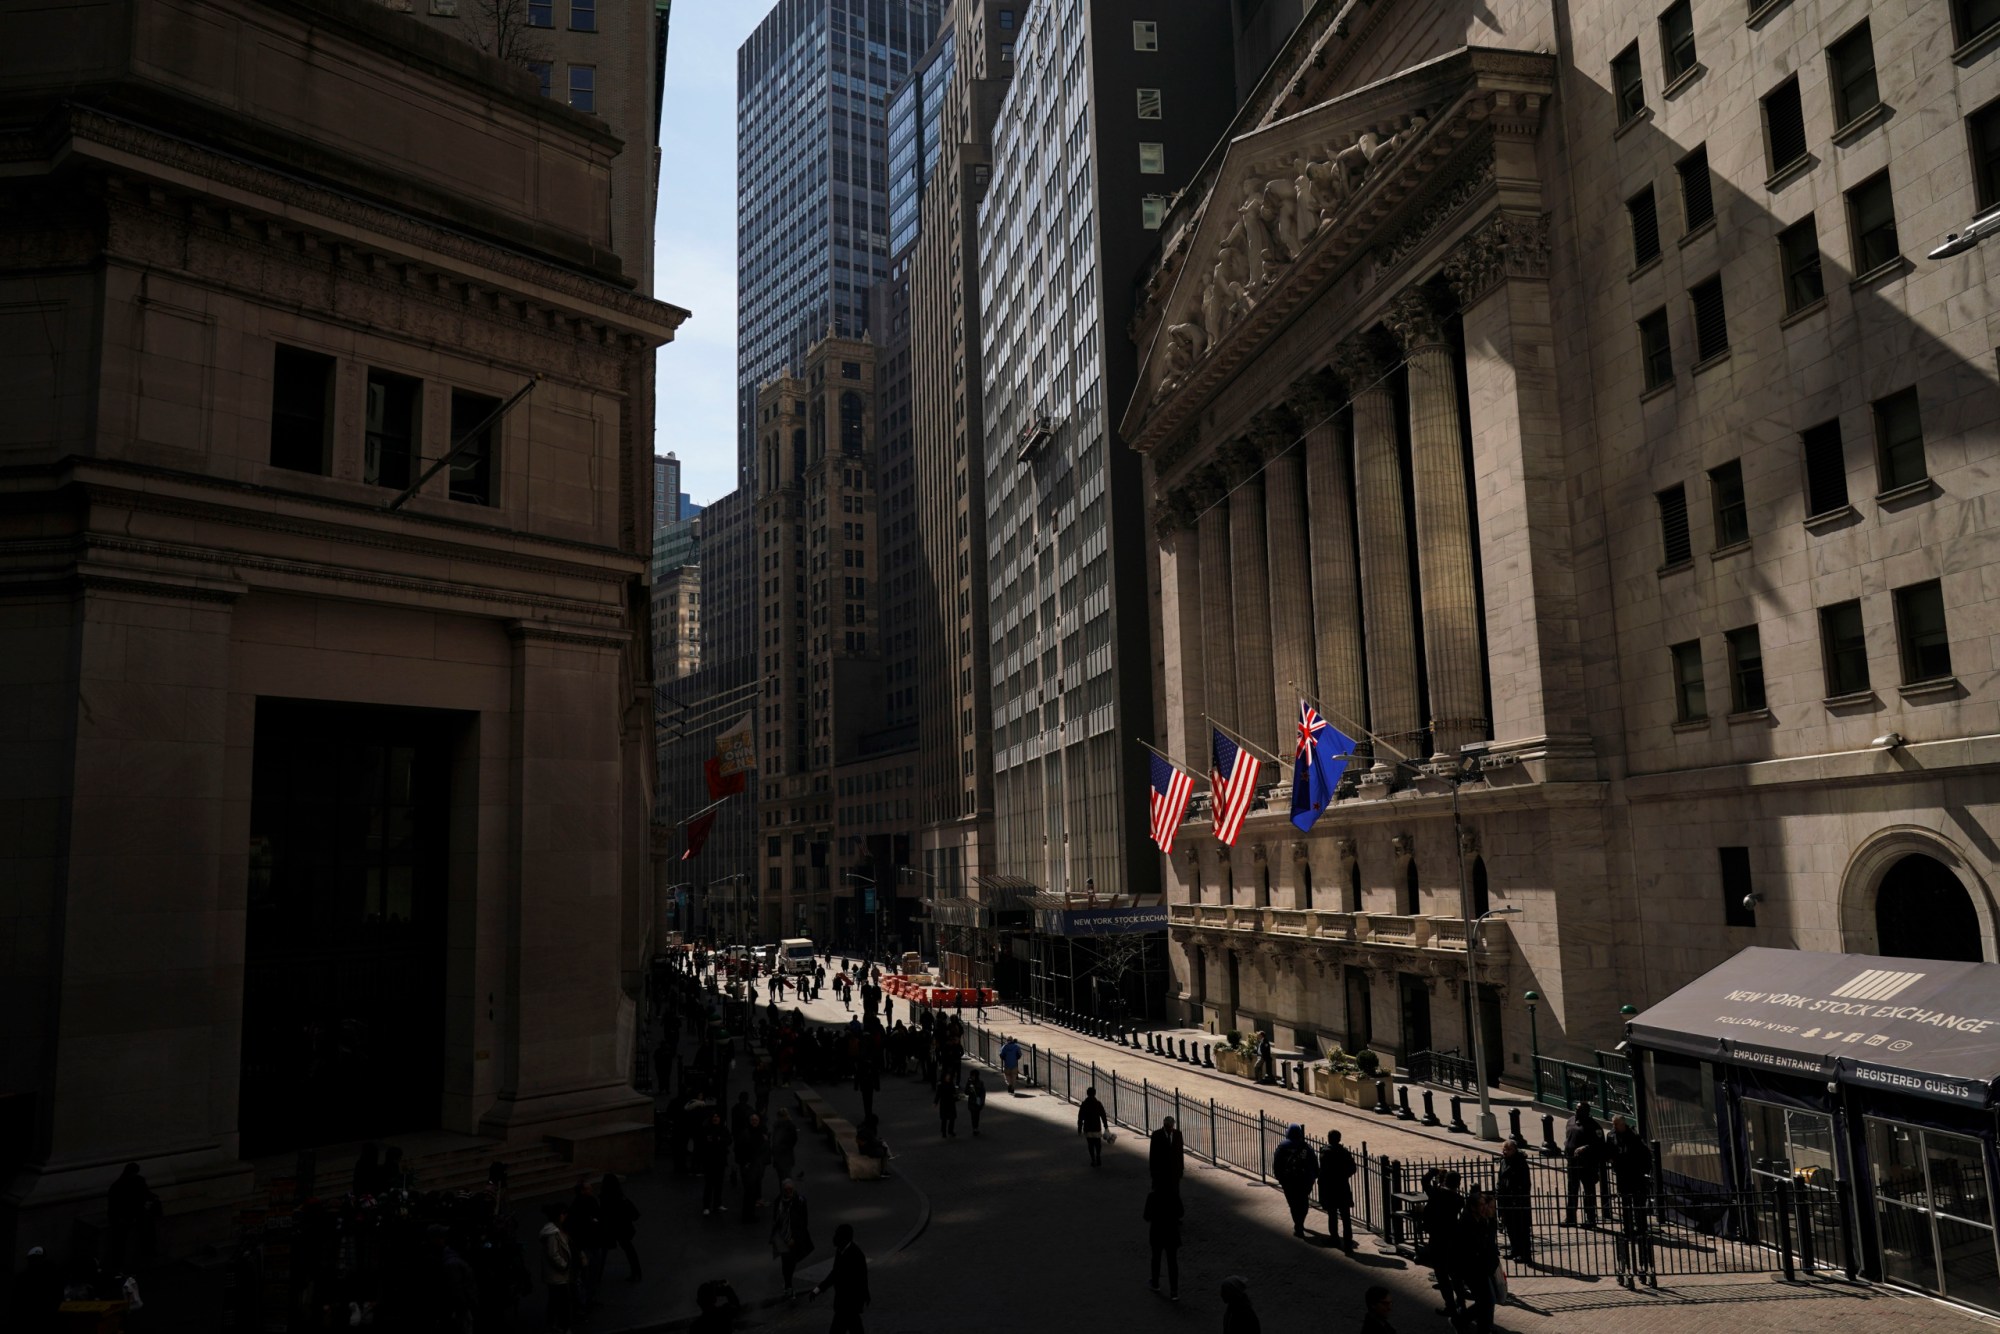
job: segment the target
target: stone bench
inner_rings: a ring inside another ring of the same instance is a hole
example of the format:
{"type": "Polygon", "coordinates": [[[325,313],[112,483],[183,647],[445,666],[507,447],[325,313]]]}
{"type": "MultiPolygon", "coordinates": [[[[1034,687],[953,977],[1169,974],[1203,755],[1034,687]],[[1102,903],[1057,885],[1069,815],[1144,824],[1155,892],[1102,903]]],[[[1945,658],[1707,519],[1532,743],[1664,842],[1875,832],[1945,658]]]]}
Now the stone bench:
{"type": "Polygon", "coordinates": [[[858,1133],[851,1124],[837,1117],[827,1119],[826,1126],[835,1149],[843,1156],[850,1180],[878,1180],[884,1175],[884,1163],[882,1159],[863,1153],[858,1142],[858,1133]]]}

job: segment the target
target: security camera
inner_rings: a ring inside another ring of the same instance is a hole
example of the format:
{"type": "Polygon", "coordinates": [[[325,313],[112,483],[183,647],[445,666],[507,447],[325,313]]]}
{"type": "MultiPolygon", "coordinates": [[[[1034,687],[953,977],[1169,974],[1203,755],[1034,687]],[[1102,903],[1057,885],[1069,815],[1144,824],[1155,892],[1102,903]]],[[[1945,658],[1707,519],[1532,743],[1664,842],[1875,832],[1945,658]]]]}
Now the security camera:
{"type": "Polygon", "coordinates": [[[1754,891],[1743,896],[1742,907],[1747,911],[1754,911],[1762,896],[1754,891]]]}

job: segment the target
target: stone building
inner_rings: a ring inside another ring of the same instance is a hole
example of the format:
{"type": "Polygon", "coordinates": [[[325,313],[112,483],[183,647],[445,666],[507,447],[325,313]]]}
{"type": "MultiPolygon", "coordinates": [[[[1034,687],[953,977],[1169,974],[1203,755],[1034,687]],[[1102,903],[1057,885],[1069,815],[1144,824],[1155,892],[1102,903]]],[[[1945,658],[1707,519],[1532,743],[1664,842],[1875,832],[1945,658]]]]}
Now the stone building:
{"type": "Polygon", "coordinates": [[[1278,775],[1232,851],[1195,820],[1171,858],[1172,931],[1189,1014],[1217,1028],[1269,1027],[1287,1042],[1465,1050],[1468,917],[1492,908],[1479,975],[1484,1043],[1509,1078],[1528,1077],[1530,989],[1541,995],[1540,1048],[1583,1059],[1618,1040],[1622,1004],[1644,1006],[1748,944],[1994,960],[1995,590],[1995,312],[1982,252],[1931,262],[1925,250],[2000,199],[2000,56],[1988,6],[1763,3],[1626,4],[1315,3],[1195,183],[1168,215],[1134,332],[1144,360],[1122,433],[1144,455],[1156,532],[1156,699],[1171,752],[1205,774],[1212,716],[1290,761],[1302,694],[1374,749],[1309,835],[1289,823],[1289,775],[1278,775]]]}
{"type": "Polygon", "coordinates": [[[0,693],[5,933],[0,1087],[32,1122],[0,1203],[0,1227],[21,1244],[62,1241],[128,1159],[141,1163],[174,1232],[215,1231],[248,1199],[256,1158],[367,1137],[426,1131],[496,1155],[554,1138],[582,1164],[651,1161],[650,1105],[630,1087],[636,987],[649,942],[650,670],[645,632],[654,356],[686,313],[639,295],[612,244],[610,182],[620,146],[599,121],[540,97],[528,76],[364,0],[122,0],[13,12],[0,88],[0,136],[10,167],[0,191],[0,571],[0,693]]]}

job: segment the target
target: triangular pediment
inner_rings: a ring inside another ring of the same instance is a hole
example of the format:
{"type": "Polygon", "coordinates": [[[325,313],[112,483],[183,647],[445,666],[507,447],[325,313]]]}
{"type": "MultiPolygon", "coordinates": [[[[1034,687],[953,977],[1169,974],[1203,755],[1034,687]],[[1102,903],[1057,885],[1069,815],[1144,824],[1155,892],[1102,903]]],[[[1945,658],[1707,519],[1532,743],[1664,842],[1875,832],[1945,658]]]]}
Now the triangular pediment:
{"type": "Polygon", "coordinates": [[[1518,94],[1522,77],[1553,79],[1552,61],[1544,54],[1467,48],[1429,61],[1237,137],[1228,144],[1195,216],[1159,264],[1146,291],[1137,326],[1151,331],[1124,424],[1124,437],[1141,451],[1154,447],[1242,358],[1244,344],[1253,344],[1283,320],[1281,312],[1318,288],[1395,220],[1430,172],[1462,151],[1493,112],[1493,93],[1518,94]]]}

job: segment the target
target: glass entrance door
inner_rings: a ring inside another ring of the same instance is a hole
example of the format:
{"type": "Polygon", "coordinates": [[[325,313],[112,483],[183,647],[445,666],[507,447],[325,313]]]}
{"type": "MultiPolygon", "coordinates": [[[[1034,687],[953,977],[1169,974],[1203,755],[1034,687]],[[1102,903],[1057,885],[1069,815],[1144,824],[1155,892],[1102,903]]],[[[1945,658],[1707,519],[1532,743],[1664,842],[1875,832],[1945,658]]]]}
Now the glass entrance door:
{"type": "Polygon", "coordinates": [[[1889,1280],[1989,1311],[2000,1311],[2000,1274],[1991,1191],[1981,1143],[1972,1138],[1870,1117],[1867,1128],[1884,1274],[1889,1280]]]}
{"type": "Polygon", "coordinates": [[[1799,1225],[1811,1227],[1811,1247],[1815,1260],[1841,1267],[1846,1261],[1842,1224],[1843,1208],[1837,1184],[1838,1176],[1833,1118],[1828,1114],[1745,1099],[1741,1105],[1747,1133],[1749,1184],[1763,1191],[1780,1182],[1789,1183],[1800,1203],[1799,1225]]]}

